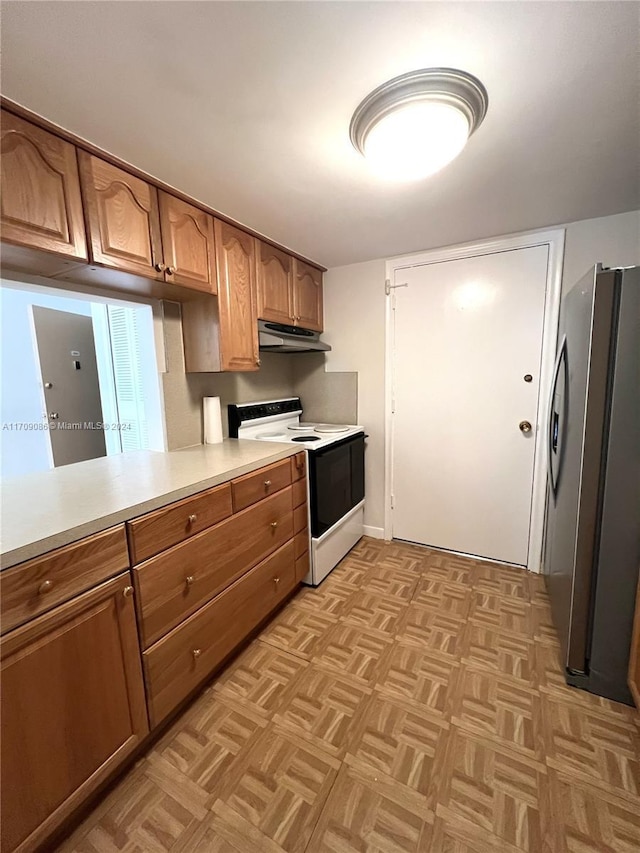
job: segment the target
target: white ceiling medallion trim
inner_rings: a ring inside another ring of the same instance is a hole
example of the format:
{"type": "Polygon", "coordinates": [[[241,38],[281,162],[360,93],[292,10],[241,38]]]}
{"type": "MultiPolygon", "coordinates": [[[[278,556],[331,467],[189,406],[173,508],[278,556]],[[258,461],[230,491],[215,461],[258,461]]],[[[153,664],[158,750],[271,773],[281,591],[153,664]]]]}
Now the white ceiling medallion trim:
{"type": "Polygon", "coordinates": [[[482,83],[475,77],[461,70],[450,68],[432,68],[405,73],[379,86],[362,101],[354,112],[350,125],[350,137],[353,145],[380,173],[390,177],[405,179],[424,177],[440,169],[460,153],[467,140],[482,123],[488,109],[488,94],[482,83]]]}

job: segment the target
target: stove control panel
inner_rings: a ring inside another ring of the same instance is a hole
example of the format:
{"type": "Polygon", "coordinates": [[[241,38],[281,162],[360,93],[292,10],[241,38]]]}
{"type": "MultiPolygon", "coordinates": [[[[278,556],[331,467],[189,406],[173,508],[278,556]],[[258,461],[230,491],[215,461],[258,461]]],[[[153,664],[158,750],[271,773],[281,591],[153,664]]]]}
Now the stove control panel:
{"type": "Polygon", "coordinates": [[[229,436],[237,439],[239,426],[244,423],[283,414],[302,414],[302,405],[299,397],[272,401],[268,401],[256,403],[241,403],[228,405],[228,414],[229,436]]]}

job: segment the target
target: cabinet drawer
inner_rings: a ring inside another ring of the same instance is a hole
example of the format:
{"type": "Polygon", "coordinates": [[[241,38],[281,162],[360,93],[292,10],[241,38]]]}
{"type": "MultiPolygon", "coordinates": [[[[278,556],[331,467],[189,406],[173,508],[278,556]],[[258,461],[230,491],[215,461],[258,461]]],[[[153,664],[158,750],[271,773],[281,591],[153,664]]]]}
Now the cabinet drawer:
{"type": "Polygon", "coordinates": [[[157,725],[199,684],[207,678],[213,671],[254,628],[285,598],[295,585],[294,542],[290,541],[244,576],[144,653],[143,658],[148,690],[152,726],[157,725]]]}
{"type": "Polygon", "coordinates": [[[291,484],[291,469],[290,460],[287,458],[281,462],[265,467],[232,481],[233,505],[234,512],[238,512],[291,484]]]}
{"type": "Polygon", "coordinates": [[[148,646],[200,607],[253,566],[293,537],[293,518],[291,502],[291,488],[289,488],[232,517],[136,567],[133,573],[144,648],[148,646]]]}
{"type": "Polygon", "coordinates": [[[128,568],[129,563],[124,524],[50,552],[42,556],[0,572],[0,607],[3,634],[19,625],[128,568]]]}
{"type": "Polygon", "coordinates": [[[298,533],[306,527],[307,527],[308,521],[307,504],[304,503],[294,509],[294,533],[298,533]]]}
{"type": "Polygon", "coordinates": [[[221,521],[232,514],[231,487],[227,483],[157,510],[128,523],[129,544],[133,563],[141,562],[221,521]]]}
{"type": "Polygon", "coordinates": [[[293,507],[298,507],[307,501],[307,480],[305,478],[296,481],[293,485],[293,507]]]}
{"type": "Polygon", "coordinates": [[[305,451],[297,454],[291,458],[292,482],[305,477],[307,472],[306,455],[305,451]]]}

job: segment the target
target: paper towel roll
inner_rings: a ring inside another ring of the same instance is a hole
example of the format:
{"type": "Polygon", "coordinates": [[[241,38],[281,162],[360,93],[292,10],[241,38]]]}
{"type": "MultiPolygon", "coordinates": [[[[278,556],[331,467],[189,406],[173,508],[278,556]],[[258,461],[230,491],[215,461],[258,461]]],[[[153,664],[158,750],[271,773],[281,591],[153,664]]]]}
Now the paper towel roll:
{"type": "Polygon", "coordinates": [[[223,439],[220,398],[218,397],[203,397],[203,404],[204,432],[204,444],[214,444],[221,443],[223,439]]]}

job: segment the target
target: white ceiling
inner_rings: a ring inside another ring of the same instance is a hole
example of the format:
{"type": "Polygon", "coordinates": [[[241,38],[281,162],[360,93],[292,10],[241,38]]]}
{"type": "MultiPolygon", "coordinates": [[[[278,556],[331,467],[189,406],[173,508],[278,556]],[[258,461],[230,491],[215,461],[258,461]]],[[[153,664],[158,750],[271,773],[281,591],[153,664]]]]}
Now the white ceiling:
{"type": "Polygon", "coordinates": [[[182,2],[2,2],[2,93],[215,208],[328,267],[634,209],[640,206],[639,2],[615,2],[182,2]],[[415,184],[387,184],[372,176],[349,142],[348,128],[353,109],[370,90],[391,77],[413,69],[441,65],[458,67],[480,77],[489,92],[489,114],[460,157],[439,174],[415,184]]]}

